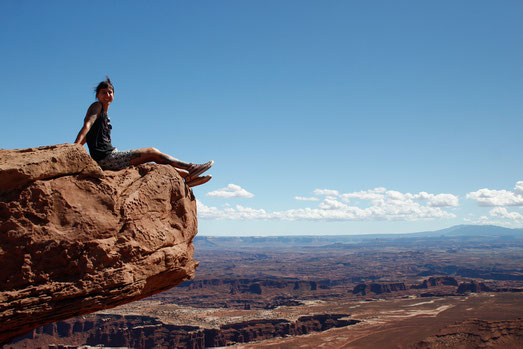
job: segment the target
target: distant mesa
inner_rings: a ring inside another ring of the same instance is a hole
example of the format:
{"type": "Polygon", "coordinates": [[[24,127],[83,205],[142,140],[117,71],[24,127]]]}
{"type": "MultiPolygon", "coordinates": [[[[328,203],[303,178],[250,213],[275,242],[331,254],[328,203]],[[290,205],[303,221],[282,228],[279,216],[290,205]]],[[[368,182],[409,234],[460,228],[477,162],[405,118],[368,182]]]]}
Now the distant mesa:
{"type": "Polygon", "coordinates": [[[103,172],[80,145],[63,144],[51,146],[18,150],[0,150],[0,301],[0,344],[5,343],[37,327],[53,322],[134,301],[173,287],[193,277],[197,263],[193,258],[194,247],[192,242],[197,232],[196,202],[192,192],[171,166],[147,164],[115,172],[109,171],[103,172]]]}
{"type": "Polygon", "coordinates": [[[457,293],[473,293],[486,292],[490,292],[494,291],[494,290],[490,288],[483,283],[479,282],[473,280],[473,281],[468,282],[464,282],[460,284],[457,290],[457,293]]]}
{"type": "Polygon", "coordinates": [[[421,284],[412,285],[408,287],[403,283],[360,283],[353,288],[352,293],[356,295],[367,295],[368,293],[381,294],[407,290],[408,289],[428,289],[432,287],[445,286],[452,286],[452,293],[430,292],[421,294],[422,297],[429,297],[447,295],[456,295],[468,293],[493,292],[521,292],[522,290],[514,288],[515,289],[501,288],[493,288],[489,287],[483,283],[472,280],[459,283],[455,278],[444,276],[435,276],[423,281],[421,284]]]}
{"type": "Polygon", "coordinates": [[[228,294],[244,294],[242,293],[261,295],[273,289],[285,289],[299,292],[308,291],[314,291],[318,289],[318,283],[315,281],[278,280],[268,279],[254,279],[242,278],[240,279],[225,278],[221,279],[209,279],[193,280],[185,283],[180,287],[186,287],[190,289],[215,288],[223,287],[224,290],[228,290],[228,294]]]}
{"type": "Polygon", "coordinates": [[[426,289],[430,287],[441,286],[458,286],[458,281],[453,277],[446,276],[443,276],[439,277],[431,277],[428,279],[423,281],[421,284],[417,285],[413,285],[409,288],[414,289],[426,289]]]}

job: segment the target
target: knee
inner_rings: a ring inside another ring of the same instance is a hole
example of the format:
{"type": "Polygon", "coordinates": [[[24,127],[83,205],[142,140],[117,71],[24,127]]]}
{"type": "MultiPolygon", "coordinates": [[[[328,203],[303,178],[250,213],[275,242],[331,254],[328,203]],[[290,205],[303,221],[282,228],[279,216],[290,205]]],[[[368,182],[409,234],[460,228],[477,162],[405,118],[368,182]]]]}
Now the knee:
{"type": "Polygon", "coordinates": [[[158,155],[162,153],[157,149],[153,147],[150,147],[145,149],[145,153],[151,155],[158,155]]]}

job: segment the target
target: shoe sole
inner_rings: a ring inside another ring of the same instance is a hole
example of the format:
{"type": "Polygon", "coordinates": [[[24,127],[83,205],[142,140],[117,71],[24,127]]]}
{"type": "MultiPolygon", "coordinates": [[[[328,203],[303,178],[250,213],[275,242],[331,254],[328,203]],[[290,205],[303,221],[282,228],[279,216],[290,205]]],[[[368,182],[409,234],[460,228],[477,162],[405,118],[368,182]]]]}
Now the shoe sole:
{"type": "Polygon", "coordinates": [[[212,177],[212,175],[209,175],[205,176],[201,176],[187,182],[187,186],[192,187],[204,184],[208,182],[212,177]]]}

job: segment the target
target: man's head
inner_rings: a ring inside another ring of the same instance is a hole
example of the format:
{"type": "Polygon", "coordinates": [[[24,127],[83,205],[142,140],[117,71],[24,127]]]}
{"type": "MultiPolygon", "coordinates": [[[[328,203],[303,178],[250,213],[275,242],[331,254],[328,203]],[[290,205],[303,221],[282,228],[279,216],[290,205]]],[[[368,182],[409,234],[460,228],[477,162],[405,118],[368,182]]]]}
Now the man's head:
{"type": "Polygon", "coordinates": [[[108,76],[106,76],[106,80],[99,83],[95,90],[97,99],[102,102],[107,101],[110,103],[112,102],[114,94],[114,87],[110,80],[108,76]]]}

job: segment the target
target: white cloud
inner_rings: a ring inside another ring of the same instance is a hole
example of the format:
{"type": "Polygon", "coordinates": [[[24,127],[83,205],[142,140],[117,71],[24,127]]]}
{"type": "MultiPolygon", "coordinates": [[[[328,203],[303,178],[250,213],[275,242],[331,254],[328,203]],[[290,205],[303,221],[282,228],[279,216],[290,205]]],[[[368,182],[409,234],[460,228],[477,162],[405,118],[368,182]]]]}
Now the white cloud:
{"type": "Polygon", "coordinates": [[[344,210],[348,208],[348,206],[331,197],[327,197],[321,204],[320,202],[319,208],[325,210],[335,210],[333,209],[340,210],[344,210]]]}
{"type": "Polygon", "coordinates": [[[268,212],[262,209],[256,209],[245,207],[238,205],[232,208],[219,209],[215,207],[209,207],[198,201],[198,216],[202,219],[254,220],[279,220],[294,221],[299,220],[322,221],[378,221],[382,220],[397,221],[411,221],[427,219],[455,218],[455,215],[439,208],[421,206],[407,207],[396,207],[388,206],[379,208],[377,207],[371,207],[363,209],[351,206],[339,207],[329,206],[331,207],[315,208],[293,209],[282,211],[268,212]]]}
{"type": "Polygon", "coordinates": [[[233,184],[229,184],[226,188],[223,188],[207,193],[206,196],[217,198],[252,198],[254,195],[241,187],[237,185],[233,184]]]}
{"type": "Polygon", "coordinates": [[[306,197],[296,196],[295,199],[301,201],[319,201],[319,198],[315,197],[306,197]]]}
{"type": "Polygon", "coordinates": [[[316,189],[315,191],[314,189],[314,194],[317,195],[334,196],[338,196],[339,194],[340,193],[336,190],[324,189],[316,189]]]}
{"type": "Polygon", "coordinates": [[[493,217],[494,217],[506,219],[518,221],[520,220],[523,221],[523,215],[517,212],[509,212],[506,208],[502,207],[498,207],[491,209],[489,213],[493,217]]]}
{"type": "Polygon", "coordinates": [[[459,200],[457,196],[450,194],[432,194],[425,192],[421,192],[417,194],[407,193],[404,194],[397,191],[391,191],[386,191],[387,198],[396,202],[399,201],[407,201],[411,200],[422,201],[427,201],[428,205],[432,207],[454,207],[459,205],[459,200]]]}
{"type": "Polygon", "coordinates": [[[351,198],[366,200],[375,200],[383,198],[383,193],[387,191],[386,190],[385,188],[379,187],[381,188],[376,188],[371,190],[349,193],[341,194],[342,201],[343,200],[348,202],[351,198]]]}
{"type": "Polygon", "coordinates": [[[197,200],[198,218],[205,219],[217,219],[240,220],[258,220],[271,219],[270,215],[265,210],[261,209],[256,209],[240,206],[242,205],[237,205],[234,207],[227,207],[223,209],[219,209],[215,207],[210,207],[197,200]]]}
{"type": "Polygon", "coordinates": [[[424,192],[420,192],[420,193],[413,196],[413,199],[418,200],[427,200],[429,206],[436,207],[455,207],[459,205],[459,201],[458,197],[451,194],[439,194],[435,195],[424,192]]]}
{"type": "Polygon", "coordinates": [[[415,200],[421,201],[426,200],[429,206],[436,207],[454,207],[459,205],[459,200],[457,196],[450,194],[432,194],[425,192],[421,192],[417,194],[403,193],[393,190],[388,190],[382,187],[379,187],[371,190],[339,194],[339,191],[334,190],[317,189],[313,192],[317,195],[329,195],[331,198],[340,197],[342,201],[349,202],[352,198],[372,201],[376,206],[385,201],[393,201],[399,204],[404,201],[415,200]]]}
{"type": "Polygon", "coordinates": [[[518,181],[515,186],[514,191],[500,190],[492,190],[485,188],[467,194],[467,198],[475,200],[479,206],[523,206],[523,181],[518,181]]]}
{"type": "MultiPolygon", "coordinates": [[[[313,194],[325,196],[317,207],[312,207],[280,211],[268,212],[262,209],[257,209],[240,206],[220,208],[206,206],[202,203],[198,202],[199,217],[205,219],[224,219],[239,220],[243,219],[280,220],[293,221],[297,220],[346,221],[377,221],[381,220],[408,221],[431,219],[437,219],[456,218],[455,214],[447,211],[442,208],[457,206],[459,202],[458,198],[451,194],[433,194],[422,192],[418,194],[404,193],[392,190],[388,191],[384,188],[376,188],[371,190],[349,193],[340,193],[336,190],[320,189],[315,190],[313,194]],[[353,198],[369,201],[364,206],[349,205],[349,200],[353,198]]],[[[311,201],[319,201],[319,198],[301,197],[294,197],[298,200],[311,201]]]]}
{"type": "Polygon", "coordinates": [[[397,191],[391,190],[386,192],[386,197],[391,200],[395,200],[402,201],[407,200],[407,195],[405,195],[397,191]]]}

